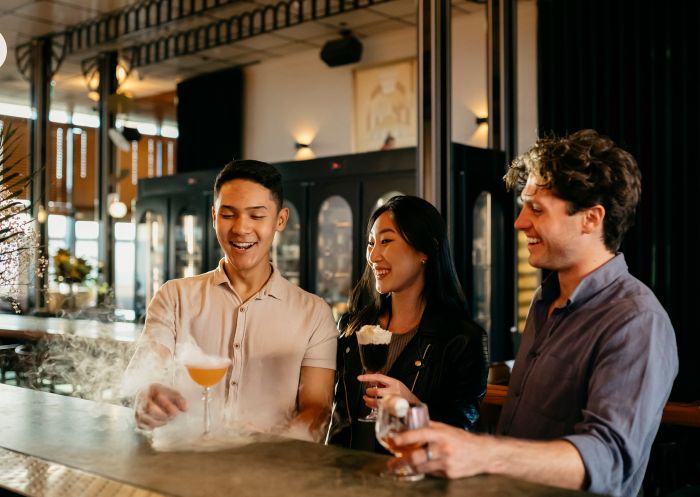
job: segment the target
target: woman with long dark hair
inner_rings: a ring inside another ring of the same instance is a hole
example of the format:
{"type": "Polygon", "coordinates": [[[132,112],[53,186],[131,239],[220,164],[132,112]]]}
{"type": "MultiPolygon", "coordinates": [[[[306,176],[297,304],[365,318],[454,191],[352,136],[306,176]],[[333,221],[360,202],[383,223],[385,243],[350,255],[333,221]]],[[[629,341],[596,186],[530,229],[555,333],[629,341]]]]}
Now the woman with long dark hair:
{"type": "Polygon", "coordinates": [[[367,265],[362,277],[351,294],[349,311],[339,322],[340,335],[338,347],[336,400],[329,439],[331,443],[367,450],[382,450],[374,437],[373,424],[359,422],[377,402],[377,398],[392,395],[400,395],[409,401],[427,403],[432,419],[470,430],[479,417],[479,404],[485,393],[488,365],[486,333],[469,317],[468,307],[455,270],[448,243],[446,226],[437,208],[417,196],[394,196],[372,214],[368,226],[367,265]],[[392,333],[387,364],[379,374],[363,374],[356,334],[362,325],[378,325],[392,333]]]}

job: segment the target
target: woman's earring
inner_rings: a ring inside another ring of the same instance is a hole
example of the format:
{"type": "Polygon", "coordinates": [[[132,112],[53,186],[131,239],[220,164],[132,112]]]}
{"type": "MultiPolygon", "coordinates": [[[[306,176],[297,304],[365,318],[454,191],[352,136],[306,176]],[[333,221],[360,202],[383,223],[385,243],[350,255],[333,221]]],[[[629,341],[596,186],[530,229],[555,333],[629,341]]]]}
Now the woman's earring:
{"type": "Polygon", "coordinates": [[[422,259],[421,262],[424,266],[425,265],[427,260],[426,259],[422,259]]]}

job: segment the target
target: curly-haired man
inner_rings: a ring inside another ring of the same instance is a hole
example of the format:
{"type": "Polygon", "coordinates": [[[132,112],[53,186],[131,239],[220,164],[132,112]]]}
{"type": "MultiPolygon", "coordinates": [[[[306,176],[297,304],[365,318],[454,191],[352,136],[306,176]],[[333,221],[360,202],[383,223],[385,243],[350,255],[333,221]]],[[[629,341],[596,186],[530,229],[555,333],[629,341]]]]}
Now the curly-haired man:
{"type": "Polygon", "coordinates": [[[499,420],[499,437],[476,435],[437,423],[426,429],[409,432],[396,437],[398,445],[424,444],[425,450],[415,450],[406,457],[418,470],[449,477],[460,477],[483,473],[500,474],[551,485],[589,490],[601,494],[635,496],[640,489],[654,438],[678,368],[675,336],[669,318],[651,290],[629,273],[623,254],[618,251],[625,232],[632,226],[641,191],[641,176],[635,159],[611,140],[592,130],[582,130],[566,137],[541,139],[527,152],[515,160],[504,178],[508,187],[519,189],[523,206],[514,226],[527,236],[530,265],[552,271],[534,295],[510,382],[508,397],[499,420]]]}

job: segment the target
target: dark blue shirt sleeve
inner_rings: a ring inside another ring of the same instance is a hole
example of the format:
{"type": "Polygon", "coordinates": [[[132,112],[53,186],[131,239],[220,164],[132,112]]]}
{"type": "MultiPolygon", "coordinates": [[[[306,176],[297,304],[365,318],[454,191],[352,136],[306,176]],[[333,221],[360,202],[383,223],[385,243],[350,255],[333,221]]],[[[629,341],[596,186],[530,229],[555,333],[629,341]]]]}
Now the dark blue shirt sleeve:
{"type": "Polygon", "coordinates": [[[593,365],[587,393],[588,397],[582,420],[575,425],[575,434],[564,437],[576,447],[582,457],[590,483],[588,491],[610,495],[625,495],[625,489],[637,486],[629,480],[644,477],[639,469],[647,464],[651,445],[658,429],[665,404],[668,399],[673,381],[678,371],[678,363],[674,331],[667,316],[658,312],[641,310],[618,317],[600,342],[596,363],[593,365]]]}

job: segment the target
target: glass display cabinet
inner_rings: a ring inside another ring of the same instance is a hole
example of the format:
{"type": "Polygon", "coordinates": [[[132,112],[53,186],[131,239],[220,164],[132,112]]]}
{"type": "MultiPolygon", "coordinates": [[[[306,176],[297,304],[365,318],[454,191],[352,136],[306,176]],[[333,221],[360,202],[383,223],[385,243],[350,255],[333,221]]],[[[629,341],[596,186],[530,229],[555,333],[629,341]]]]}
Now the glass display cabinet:
{"type": "MultiPolygon", "coordinates": [[[[399,192],[414,194],[415,174],[415,149],[409,148],[275,164],[284,178],[285,206],[290,210],[286,230],[277,234],[270,252],[270,259],[289,281],[325,299],[338,317],[345,310],[352,286],[359,278],[365,264],[365,228],[370,215],[378,205],[399,192]]],[[[139,259],[136,278],[137,292],[136,315],[141,316],[158,286],[169,279],[190,276],[215,268],[222,256],[211,222],[211,187],[219,170],[208,170],[163,177],[139,180],[136,208],[137,219],[144,219],[148,209],[159,214],[157,222],[161,234],[158,242],[150,238],[153,228],[140,227],[140,254],[149,252],[147,248],[159,243],[160,252],[139,259]]]]}
{"type": "Polygon", "coordinates": [[[295,285],[301,286],[301,222],[299,211],[291,201],[285,200],[283,206],[289,209],[289,215],[287,224],[285,230],[276,234],[271,251],[271,260],[283,276],[295,285]]]}
{"type": "Polygon", "coordinates": [[[484,191],[479,194],[475,203],[472,214],[473,231],[472,262],[473,271],[472,318],[486,330],[491,330],[492,326],[491,319],[491,305],[492,283],[491,273],[492,241],[491,225],[492,209],[492,194],[484,191]]]}
{"type": "Polygon", "coordinates": [[[166,245],[165,226],[166,215],[155,209],[145,208],[136,225],[136,275],[134,311],[137,317],[145,314],[146,307],[159,287],[166,281],[166,256],[165,249],[166,245]]]}
{"type": "Polygon", "coordinates": [[[317,231],[316,281],[315,285],[316,293],[330,305],[336,319],[347,310],[347,304],[352,284],[353,250],[353,213],[349,203],[342,196],[334,195],[323,201],[318,212],[317,231]]]}
{"type": "Polygon", "coordinates": [[[511,359],[513,355],[513,333],[515,322],[515,297],[514,278],[515,260],[514,195],[506,190],[502,179],[506,168],[505,154],[501,151],[475,148],[454,143],[452,153],[454,164],[454,237],[452,241],[456,268],[466,296],[470,303],[472,316],[488,333],[489,351],[492,363],[511,359]]]}
{"type": "Polygon", "coordinates": [[[203,272],[204,233],[206,218],[203,214],[203,205],[197,205],[196,198],[189,199],[173,199],[171,209],[174,215],[171,229],[172,237],[172,260],[173,265],[172,278],[179,278],[193,276],[203,272]]]}

